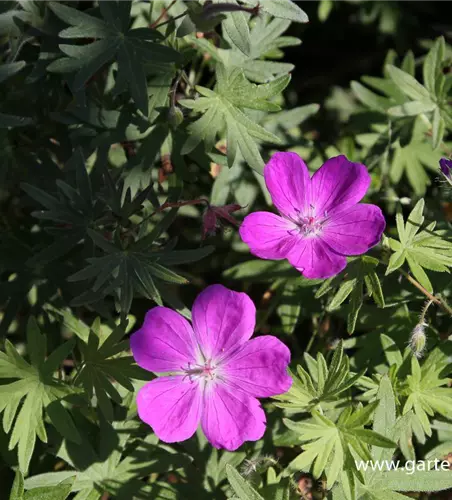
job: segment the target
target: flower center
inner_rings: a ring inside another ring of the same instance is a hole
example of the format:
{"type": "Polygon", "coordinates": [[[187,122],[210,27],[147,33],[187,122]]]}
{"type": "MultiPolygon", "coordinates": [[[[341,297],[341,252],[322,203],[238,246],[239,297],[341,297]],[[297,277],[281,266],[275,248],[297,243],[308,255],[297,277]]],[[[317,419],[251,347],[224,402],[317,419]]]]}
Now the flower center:
{"type": "Polygon", "coordinates": [[[189,377],[191,380],[196,379],[212,380],[216,377],[215,371],[217,367],[212,364],[212,360],[208,360],[203,364],[198,364],[192,366],[190,362],[185,370],[184,368],[185,375],[189,377]]]}
{"type": "Polygon", "coordinates": [[[300,217],[298,224],[301,232],[305,237],[314,236],[320,234],[323,225],[323,221],[321,218],[320,220],[313,216],[307,216],[303,217],[300,217]]]}

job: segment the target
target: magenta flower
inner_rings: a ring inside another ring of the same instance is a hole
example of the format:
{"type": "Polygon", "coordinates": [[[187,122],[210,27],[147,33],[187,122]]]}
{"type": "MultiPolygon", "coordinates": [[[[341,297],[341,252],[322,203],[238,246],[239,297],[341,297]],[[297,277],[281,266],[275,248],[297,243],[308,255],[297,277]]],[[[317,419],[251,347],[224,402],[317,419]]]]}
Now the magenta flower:
{"type": "Polygon", "coordinates": [[[445,158],[441,158],[439,162],[440,166],[440,170],[447,179],[451,179],[452,169],[452,160],[450,159],[445,158]]]}
{"type": "Polygon", "coordinates": [[[265,414],[256,397],[267,397],[287,392],[292,382],[287,370],[290,359],[290,350],[274,336],[261,336],[249,341],[255,326],[255,306],[246,294],[232,291],[220,285],[213,285],[205,289],[195,300],[192,311],[193,325],[175,311],[165,307],[155,307],[147,313],[142,328],[131,336],[131,346],[134,358],[140,367],[153,372],[170,374],[153,380],[141,388],[137,396],[138,413],[141,420],[151,426],[158,437],[165,442],[176,442],[186,440],[192,436],[200,423],[204,434],[214,447],[235,450],[246,441],[256,441],[264,435],[266,421],[265,414]]]}
{"type": "Polygon", "coordinates": [[[358,204],[365,194],[370,184],[370,177],[364,165],[351,162],[343,155],[329,159],[311,178],[307,167],[304,162],[297,154],[289,152],[275,153],[264,169],[265,182],[280,216],[267,212],[255,212],[246,217],[240,229],[241,238],[250,248],[251,253],[261,258],[276,260],[286,259],[308,279],[322,279],[336,275],[346,267],[346,256],[359,255],[364,253],[379,242],[385,227],[385,219],[379,207],[369,204],[358,204]]]}

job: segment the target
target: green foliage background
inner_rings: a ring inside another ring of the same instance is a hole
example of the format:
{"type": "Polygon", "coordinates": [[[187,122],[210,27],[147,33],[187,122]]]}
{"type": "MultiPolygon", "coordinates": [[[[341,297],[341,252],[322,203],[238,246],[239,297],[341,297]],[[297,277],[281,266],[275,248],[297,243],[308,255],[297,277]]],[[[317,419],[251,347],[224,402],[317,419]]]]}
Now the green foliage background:
{"type": "Polygon", "coordinates": [[[285,500],[308,498],[403,500],[410,491],[418,497],[446,498],[452,485],[451,471],[422,470],[411,475],[401,468],[406,461],[452,458],[451,315],[452,219],[450,185],[439,178],[438,159],[452,155],[452,52],[450,27],[436,2],[299,2],[277,0],[212,2],[175,0],[153,1],[52,2],[0,1],[0,281],[0,482],[5,499],[94,500],[103,498],[285,500]],[[150,307],[165,304],[189,318],[192,300],[206,285],[219,282],[250,294],[258,309],[256,334],[272,332],[291,347],[294,384],[288,393],[264,402],[269,424],[264,439],[232,453],[212,449],[200,432],[187,442],[166,446],[136,417],[135,392],[153,376],[134,365],[127,338],[150,307]],[[250,211],[271,208],[262,175],[263,166],[274,151],[297,151],[314,172],[328,158],[341,153],[368,166],[373,181],[366,200],[382,207],[388,223],[383,241],[367,255],[351,259],[342,274],[322,282],[304,279],[286,263],[253,259],[234,226],[221,219],[216,234],[204,239],[203,216],[208,207],[238,203],[237,222],[250,211]],[[392,460],[401,460],[399,470],[358,470],[356,460],[392,460]]]}

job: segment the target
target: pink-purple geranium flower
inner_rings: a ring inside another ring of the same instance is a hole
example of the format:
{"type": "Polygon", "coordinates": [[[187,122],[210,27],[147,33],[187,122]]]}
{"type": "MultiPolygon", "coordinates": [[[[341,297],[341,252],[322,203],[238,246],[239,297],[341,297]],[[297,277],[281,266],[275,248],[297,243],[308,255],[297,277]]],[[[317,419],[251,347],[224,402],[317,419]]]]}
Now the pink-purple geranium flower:
{"type": "Polygon", "coordinates": [[[447,179],[451,179],[452,169],[452,160],[447,158],[441,158],[439,162],[440,166],[440,170],[442,173],[446,178],[447,179]]]}
{"type": "Polygon", "coordinates": [[[264,435],[266,421],[265,414],[257,399],[284,393],[290,388],[292,381],[287,371],[290,358],[290,350],[274,336],[262,336],[249,340],[253,333],[255,325],[255,306],[246,294],[232,291],[220,285],[212,285],[205,289],[195,300],[192,311],[192,325],[178,313],[166,307],[155,307],[148,312],[143,325],[131,338],[131,346],[134,357],[139,366],[150,371],[169,375],[156,378],[141,388],[137,396],[138,415],[143,421],[151,426],[158,437],[164,442],[178,442],[190,438],[200,424],[205,435],[214,447],[235,450],[246,441],[256,441],[264,435]]]}
{"type": "Polygon", "coordinates": [[[351,162],[343,155],[329,159],[311,178],[306,164],[297,154],[289,152],[274,154],[264,169],[265,182],[275,205],[281,215],[265,212],[255,212],[246,217],[240,229],[241,238],[250,248],[251,253],[261,258],[275,260],[286,259],[308,279],[322,279],[336,275],[346,267],[346,256],[361,255],[379,242],[385,227],[385,219],[379,207],[369,204],[359,204],[370,184],[371,179],[364,165],[351,162]]]}

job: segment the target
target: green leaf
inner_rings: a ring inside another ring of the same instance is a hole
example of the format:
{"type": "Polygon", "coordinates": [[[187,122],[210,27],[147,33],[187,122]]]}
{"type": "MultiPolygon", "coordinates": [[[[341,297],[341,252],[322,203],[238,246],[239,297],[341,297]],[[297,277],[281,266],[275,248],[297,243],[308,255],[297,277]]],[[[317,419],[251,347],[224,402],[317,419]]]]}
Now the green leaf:
{"type": "Polygon", "coordinates": [[[439,37],[435,42],[433,46],[428,53],[424,61],[423,68],[423,75],[424,83],[427,89],[431,95],[436,95],[436,85],[437,77],[441,69],[442,63],[445,53],[445,42],[444,37],[439,37]]]}
{"type": "Polygon", "coordinates": [[[325,472],[327,477],[327,487],[331,488],[337,479],[341,470],[345,467],[353,469],[354,473],[358,474],[355,460],[351,459],[352,451],[364,460],[370,460],[371,456],[365,443],[391,448],[395,446],[392,441],[373,431],[361,428],[362,424],[368,420],[376,405],[371,405],[355,412],[349,407],[341,412],[336,423],[315,411],[312,412],[313,419],[308,421],[294,422],[287,419],[283,420],[286,426],[298,435],[300,440],[303,444],[303,452],[289,464],[287,471],[311,471],[316,479],[325,472]]]}
{"type": "MultiPolygon", "coordinates": [[[[250,54],[251,47],[250,36],[250,32],[246,15],[242,12],[230,12],[222,23],[222,28],[234,45],[237,48],[246,55],[250,54]]],[[[230,0],[229,4],[237,5],[236,0],[230,0]]]]}
{"type": "Polygon", "coordinates": [[[376,94],[368,89],[364,86],[358,82],[352,80],[351,84],[351,88],[356,96],[360,101],[371,109],[376,109],[374,110],[385,112],[390,105],[390,101],[386,98],[376,94]]]}
{"type": "MultiPolygon", "coordinates": [[[[438,163],[441,157],[440,151],[432,151],[431,143],[427,138],[430,131],[427,123],[425,123],[422,116],[418,116],[411,122],[410,129],[405,132],[407,134],[406,138],[399,137],[392,147],[394,150],[394,154],[390,168],[390,177],[394,184],[400,183],[404,173],[412,188],[419,197],[424,195],[427,187],[430,183],[430,179],[426,172],[426,168],[436,172],[438,169],[438,163]]],[[[407,127],[407,121],[404,126],[407,127]]]]}
{"type": "Polygon", "coordinates": [[[449,471],[431,470],[427,471],[417,470],[413,473],[408,470],[399,469],[386,472],[381,475],[381,479],[374,486],[389,490],[400,491],[433,492],[446,490],[452,487],[452,477],[449,471]]]}
{"type": "Polygon", "coordinates": [[[135,366],[133,357],[122,352],[128,347],[128,341],[121,341],[125,333],[126,324],[121,324],[111,330],[103,344],[96,331],[96,324],[92,325],[90,334],[86,342],[80,342],[79,347],[82,354],[83,362],[75,380],[76,384],[82,386],[90,399],[94,393],[97,398],[97,404],[106,419],[112,421],[114,416],[111,399],[117,403],[121,403],[122,397],[112,383],[112,379],[130,391],[134,390],[131,378],[147,379],[148,375],[144,375],[144,371],[135,366]]]}
{"type": "Polygon", "coordinates": [[[24,61],[20,61],[12,63],[8,63],[0,65],[0,83],[4,81],[12,76],[17,73],[26,66],[26,62],[24,61]]]}
{"type": "Polygon", "coordinates": [[[366,429],[357,429],[353,431],[353,435],[362,441],[373,446],[382,447],[393,450],[397,445],[391,440],[373,431],[366,429]]]}
{"type": "Polygon", "coordinates": [[[364,372],[353,374],[350,373],[348,357],[344,355],[342,343],[340,343],[336,349],[328,367],[323,356],[319,352],[317,361],[305,354],[305,361],[308,363],[309,373],[300,365],[297,366],[297,372],[298,376],[293,376],[293,384],[287,393],[274,397],[276,406],[305,412],[311,410],[319,405],[323,407],[324,404],[328,406],[328,403],[336,401],[340,395],[354,385],[364,372]]]}
{"type": "Polygon", "coordinates": [[[0,113],[0,128],[11,128],[25,126],[29,125],[33,123],[33,119],[28,117],[17,116],[0,113]]]}
{"type": "MultiPolygon", "coordinates": [[[[45,336],[42,335],[36,322],[31,320],[28,327],[28,351],[34,354],[31,356],[32,366],[22,359],[10,343],[5,343],[6,353],[0,352],[0,377],[8,379],[9,383],[0,384],[0,412],[4,411],[3,426],[5,432],[9,433],[12,427],[9,443],[9,449],[14,449],[17,445],[19,468],[24,474],[27,470],[36,442],[36,437],[39,437],[41,441],[46,442],[47,438],[42,414],[52,405],[61,405],[61,400],[77,391],[66,384],[54,378],[52,373],[45,369],[45,336]],[[11,383],[11,379],[17,379],[11,383]],[[23,402],[21,407],[18,405],[23,402]]],[[[80,438],[69,414],[64,410],[58,414],[57,431],[63,427],[70,428],[67,437],[76,442],[80,438]],[[63,423],[60,418],[64,419],[63,423]]]]}
{"type": "MultiPolygon", "coordinates": [[[[71,445],[64,441],[60,448],[56,450],[56,455],[67,464],[71,470],[41,474],[27,478],[24,485],[31,493],[38,488],[56,486],[66,479],[77,476],[71,490],[79,492],[76,498],[87,500],[100,500],[99,485],[113,497],[133,498],[142,484],[138,479],[146,477],[153,473],[162,474],[172,469],[191,468],[191,463],[186,453],[176,452],[168,447],[161,447],[157,445],[157,437],[151,433],[139,440],[135,439],[139,424],[133,420],[119,421],[109,424],[101,419],[99,433],[99,445],[95,444],[97,440],[93,440],[88,432],[91,428],[84,419],[79,424],[86,432],[80,445],[71,445]]],[[[149,498],[165,498],[154,495],[153,490],[149,498]]]]}
{"type": "Polygon", "coordinates": [[[424,269],[436,271],[448,272],[448,268],[452,266],[452,243],[447,239],[443,238],[444,232],[434,230],[435,223],[429,225],[426,229],[422,230],[424,205],[424,199],[420,199],[408,217],[405,225],[400,215],[396,217],[400,243],[393,239],[389,239],[389,244],[392,249],[397,249],[397,251],[391,255],[386,273],[388,274],[401,266],[407,260],[411,271],[415,277],[428,291],[433,292],[433,288],[429,278],[424,269]]]}
{"type": "MultiPolygon", "coordinates": [[[[378,260],[368,256],[363,256],[355,260],[348,266],[345,280],[340,284],[338,289],[328,306],[328,310],[335,310],[350,296],[347,328],[349,333],[353,333],[359,312],[362,306],[364,297],[363,292],[364,283],[368,293],[379,307],[384,307],[384,299],[380,281],[375,269],[378,264],[378,260]]],[[[321,296],[332,288],[336,284],[340,281],[339,277],[330,283],[326,282],[324,286],[317,293],[317,297],[321,296]]]]}
{"type": "Polygon", "coordinates": [[[228,464],[226,466],[226,471],[228,480],[235,493],[240,500],[264,500],[262,496],[241,476],[235,468],[228,464]]]}
{"type": "Polygon", "coordinates": [[[282,324],[284,333],[289,335],[292,334],[295,328],[298,323],[301,312],[301,305],[300,300],[297,296],[298,285],[287,283],[284,287],[280,302],[277,308],[277,312],[282,324]]]}
{"type": "MultiPolygon", "coordinates": [[[[382,436],[384,436],[390,440],[394,440],[394,432],[396,420],[396,410],[394,393],[390,379],[386,376],[382,376],[377,394],[378,404],[374,414],[373,425],[373,431],[382,436]]],[[[374,462],[386,460],[390,460],[394,451],[392,448],[380,447],[377,445],[372,448],[372,457],[374,462]]]]}
{"type": "Polygon", "coordinates": [[[384,334],[381,334],[380,337],[381,342],[387,362],[389,366],[396,365],[397,367],[401,365],[403,361],[402,355],[396,344],[392,338],[384,334]]]}
{"type": "Polygon", "coordinates": [[[41,367],[44,362],[45,358],[46,350],[46,337],[42,335],[38,325],[34,317],[30,317],[27,326],[27,345],[32,365],[38,369],[41,367]]]}
{"type": "Polygon", "coordinates": [[[432,127],[432,138],[433,148],[435,149],[439,148],[442,143],[445,133],[446,126],[445,121],[441,115],[440,108],[436,107],[433,114],[432,127]]]}
{"type": "Polygon", "coordinates": [[[435,358],[435,351],[432,351],[421,368],[418,361],[415,357],[411,357],[411,373],[406,376],[400,389],[400,393],[406,397],[405,403],[403,407],[403,414],[407,414],[411,409],[419,420],[425,433],[429,436],[432,434],[429,416],[433,416],[435,412],[447,417],[452,410],[452,395],[447,387],[448,383],[448,379],[442,375],[445,365],[443,360],[435,358]]]}
{"type": "Polygon", "coordinates": [[[416,234],[420,229],[424,221],[423,214],[425,203],[423,198],[418,201],[413,209],[409,215],[405,227],[405,232],[406,244],[410,244],[416,234]]]}
{"type": "MultiPolygon", "coordinates": [[[[262,0],[259,4],[263,11],[275,17],[285,19],[292,21],[302,23],[306,23],[310,21],[307,15],[296,3],[291,0],[262,0]]],[[[245,3],[254,5],[256,3],[252,0],[245,0],[245,3]]]]}
{"type": "Polygon", "coordinates": [[[68,478],[58,485],[57,486],[36,488],[28,491],[25,493],[24,500],[65,500],[69,495],[71,491],[74,482],[74,478],[68,478]]]}
{"type": "Polygon", "coordinates": [[[428,113],[434,111],[439,112],[438,107],[434,103],[422,101],[412,101],[396,106],[392,107],[388,109],[388,114],[395,117],[415,116],[419,115],[423,113],[428,113]]]}
{"type": "Polygon", "coordinates": [[[180,100],[180,104],[198,113],[202,113],[201,117],[187,127],[190,134],[182,149],[182,154],[187,154],[194,150],[200,142],[204,140],[207,151],[211,151],[216,143],[217,137],[221,135],[226,127],[228,146],[228,164],[231,168],[238,159],[239,152],[251,167],[259,173],[263,171],[263,162],[256,141],[272,142],[276,144],[280,143],[280,139],[250,119],[241,109],[248,108],[263,110],[274,110],[280,108],[269,100],[286,87],[290,79],[288,75],[282,76],[267,84],[258,85],[252,84],[246,79],[242,69],[229,70],[220,64],[216,67],[218,82],[214,91],[201,87],[196,87],[203,96],[195,101],[191,100],[180,100]]]}
{"type": "Polygon", "coordinates": [[[394,82],[400,89],[406,95],[414,100],[428,103],[432,103],[428,90],[423,86],[413,77],[411,75],[392,65],[388,65],[387,68],[389,75],[394,82]]]}
{"type": "Polygon", "coordinates": [[[24,479],[22,474],[20,471],[16,471],[14,482],[10,493],[9,500],[24,500],[24,479]]]}
{"type": "Polygon", "coordinates": [[[48,4],[56,15],[72,27],[63,30],[58,34],[62,38],[97,38],[93,43],[81,46],[60,45],[60,49],[68,56],[54,62],[49,66],[50,71],[76,71],[72,85],[72,89],[75,94],[83,89],[89,79],[106,64],[111,64],[115,59],[117,63],[117,70],[115,92],[120,93],[128,88],[131,96],[140,111],[147,117],[149,112],[149,103],[147,95],[147,86],[145,64],[150,61],[154,63],[170,63],[180,61],[181,57],[177,51],[160,43],[154,43],[162,40],[162,36],[156,31],[149,28],[129,28],[130,14],[130,2],[112,2],[106,6],[102,4],[100,11],[106,22],[100,19],[59,3],[52,3],[48,4]],[[123,22],[111,22],[111,20],[119,18],[121,14],[125,15],[123,22]],[[129,78],[132,73],[135,78],[129,78]]]}

